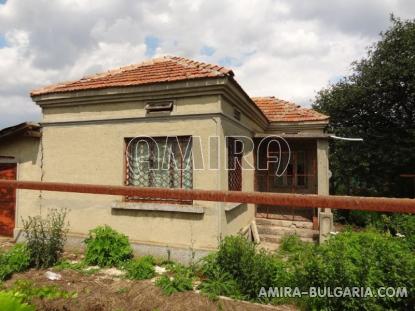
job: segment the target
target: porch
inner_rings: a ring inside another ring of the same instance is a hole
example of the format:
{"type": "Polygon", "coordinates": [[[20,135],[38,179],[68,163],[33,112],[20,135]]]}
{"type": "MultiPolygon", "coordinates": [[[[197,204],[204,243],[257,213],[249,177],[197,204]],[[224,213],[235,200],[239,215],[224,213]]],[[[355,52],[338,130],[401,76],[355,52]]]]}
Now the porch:
{"type": "MultiPolygon", "coordinates": [[[[328,152],[327,141],[319,138],[298,138],[268,137],[268,138],[255,138],[255,149],[257,168],[255,174],[255,191],[277,193],[308,194],[328,194],[328,169],[327,156],[328,152]]],[[[268,249],[277,247],[283,236],[295,234],[305,241],[313,242],[319,240],[319,208],[295,208],[287,206],[273,206],[258,204],[256,208],[256,221],[261,241],[268,249]]]]}

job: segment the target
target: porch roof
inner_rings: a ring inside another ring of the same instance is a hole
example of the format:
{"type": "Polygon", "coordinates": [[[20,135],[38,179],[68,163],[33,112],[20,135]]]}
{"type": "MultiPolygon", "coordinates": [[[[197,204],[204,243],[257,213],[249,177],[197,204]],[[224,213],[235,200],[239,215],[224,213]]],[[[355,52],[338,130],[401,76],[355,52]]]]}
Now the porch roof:
{"type": "MultiPolygon", "coordinates": [[[[330,138],[330,134],[324,133],[279,133],[274,135],[276,135],[276,136],[289,139],[328,139],[330,138]]],[[[274,134],[266,133],[258,133],[253,137],[259,138],[272,137],[273,135],[274,134]]]]}
{"type": "Polygon", "coordinates": [[[5,128],[0,130],[0,141],[7,138],[19,135],[28,136],[38,138],[40,138],[41,134],[41,128],[39,124],[34,122],[24,122],[17,125],[5,128]]]}
{"type": "Polygon", "coordinates": [[[270,122],[292,122],[315,121],[328,121],[329,117],[314,110],[302,107],[294,103],[279,99],[272,96],[267,97],[253,97],[252,99],[255,103],[265,115],[270,122]]]}

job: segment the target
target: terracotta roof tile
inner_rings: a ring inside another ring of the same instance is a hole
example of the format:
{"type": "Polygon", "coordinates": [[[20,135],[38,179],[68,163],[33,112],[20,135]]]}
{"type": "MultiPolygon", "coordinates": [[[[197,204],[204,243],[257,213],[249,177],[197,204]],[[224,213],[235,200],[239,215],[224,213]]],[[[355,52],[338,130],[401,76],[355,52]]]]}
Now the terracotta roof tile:
{"type": "Polygon", "coordinates": [[[232,70],[219,66],[196,61],[180,57],[166,56],[165,57],[157,58],[134,65],[131,65],[102,73],[85,77],[77,81],[66,82],[49,86],[31,91],[31,96],[85,90],[101,89],[111,87],[134,86],[156,83],[186,80],[202,78],[213,78],[227,76],[234,76],[232,70]]]}
{"type": "Polygon", "coordinates": [[[264,114],[270,122],[290,122],[313,121],[319,121],[328,120],[329,117],[314,110],[305,108],[290,102],[279,99],[273,97],[255,97],[251,98],[264,114]]]}

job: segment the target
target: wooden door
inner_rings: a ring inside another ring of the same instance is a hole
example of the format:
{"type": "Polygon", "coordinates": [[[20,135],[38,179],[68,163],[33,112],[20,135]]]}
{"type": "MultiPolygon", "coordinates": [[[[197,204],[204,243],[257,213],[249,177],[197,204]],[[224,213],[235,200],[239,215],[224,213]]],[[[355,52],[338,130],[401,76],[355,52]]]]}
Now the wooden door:
{"type": "MultiPolygon", "coordinates": [[[[276,163],[270,163],[267,171],[258,172],[256,177],[259,191],[265,192],[282,193],[309,194],[314,194],[317,192],[316,185],[316,160],[312,153],[305,150],[296,151],[282,152],[280,156],[281,162],[280,166],[276,163]],[[279,177],[276,173],[286,162],[287,166],[284,171],[279,170],[279,177]]],[[[314,215],[314,210],[310,208],[295,208],[287,206],[279,206],[257,205],[256,217],[261,218],[267,218],[297,221],[311,221],[314,215]]]]}
{"type": "MultiPolygon", "coordinates": [[[[13,232],[15,225],[15,216],[16,194],[16,189],[4,188],[0,187],[0,236],[13,236],[13,232]]],[[[16,180],[16,164],[0,164],[0,179],[12,180],[16,180]]]]}

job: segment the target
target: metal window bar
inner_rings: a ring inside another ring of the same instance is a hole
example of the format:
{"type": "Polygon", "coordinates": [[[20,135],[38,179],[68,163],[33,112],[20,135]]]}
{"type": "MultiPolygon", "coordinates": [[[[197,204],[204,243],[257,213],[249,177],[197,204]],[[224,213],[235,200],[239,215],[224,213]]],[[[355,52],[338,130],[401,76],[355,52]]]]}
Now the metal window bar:
{"type": "MultiPolygon", "coordinates": [[[[130,145],[127,156],[133,163],[127,163],[126,186],[170,188],[193,189],[193,175],[191,141],[191,137],[187,136],[181,137],[170,137],[144,138],[130,145]],[[144,167],[146,162],[138,162],[141,160],[148,160],[148,170],[144,167]],[[148,152],[144,152],[146,143],[148,143],[148,152]],[[167,167],[163,160],[167,160],[167,167]],[[141,157],[136,153],[141,152],[141,157]],[[144,144],[140,147],[138,144],[144,144]],[[190,150],[185,149],[190,147],[190,150]]],[[[131,201],[135,201],[159,203],[167,202],[171,203],[190,204],[193,202],[191,201],[176,200],[150,197],[126,196],[124,200],[131,201]]]]}
{"type": "Polygon", "coordinates": [[[243,145],[241,141],[231,137],[227,138],[228,162],[228,189],[231,191],[242,191],[242,169],[241,165],[242,161],[242,153],[240,152],[244,149],[241,149],[243,145]]]}

